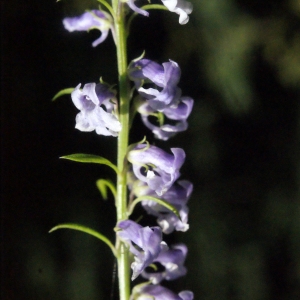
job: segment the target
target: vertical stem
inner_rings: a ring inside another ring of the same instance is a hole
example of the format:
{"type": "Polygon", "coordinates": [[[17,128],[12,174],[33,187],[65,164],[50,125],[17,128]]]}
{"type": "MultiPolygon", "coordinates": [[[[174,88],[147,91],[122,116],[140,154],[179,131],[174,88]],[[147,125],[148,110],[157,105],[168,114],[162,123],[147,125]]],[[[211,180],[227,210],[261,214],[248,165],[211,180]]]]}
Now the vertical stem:
{"type": "MultiPolygon", "coordinates": [[[[117,216],[117,220],[119,221],[127,218],[126,214],[127,204],[127,189],[126,172],[123,172],[124,157],[125,158],[128,146],[129,124],[129,108],[130,104],[129,93],[129,87],[127,73],[127,47],[126,42],[127,35],[125,31],[125,25],[124,4],[119,1],[121,0],[112,0],[112,4],[115,15],[114,26],[115,24],[116,41],[117,55],[119,82],[119,103],[120,121],[123,126],[118,138],[118,154],[117,163],[120,173],[117,178],[117,198],[116,202],[117,216]]],[[[128,300],[130,295],[130,271],[128,250],[122,242],[118,241],[117,245],[119,245],[118,252],[118,270],[119,290],[120,300],[128,300]]]]}

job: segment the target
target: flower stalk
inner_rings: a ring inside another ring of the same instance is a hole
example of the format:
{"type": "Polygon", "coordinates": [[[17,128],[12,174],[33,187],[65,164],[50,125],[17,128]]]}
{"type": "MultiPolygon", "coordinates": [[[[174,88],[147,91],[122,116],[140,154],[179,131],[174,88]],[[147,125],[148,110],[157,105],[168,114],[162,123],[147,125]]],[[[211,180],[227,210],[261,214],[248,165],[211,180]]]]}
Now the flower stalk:
{"type": "MultiPolygon", "coordinates": [[[[130,92],[127,71],[127,35],[125,27],[124,4],[117,0],[113,0],[112,5],[115,17],[114,20],[116,46],[119,84],[119,118],[122,128],[122,129],[118,137],[118,149],[117,166],[119,170],[119,173],[117,177],[117,194],[116,199],[117,221],[127,219],[127,181],[126,179],[127,173],[124,167],[124,160],[127,154],[129,130],[130,92]]],[[[128,300],[130,295],[130,276],[129,253],[127,248],[122,241],[117,240],[118,249],[118,254],[117,258],[118,264],[119,292],[120,300],[128,300]]]]}

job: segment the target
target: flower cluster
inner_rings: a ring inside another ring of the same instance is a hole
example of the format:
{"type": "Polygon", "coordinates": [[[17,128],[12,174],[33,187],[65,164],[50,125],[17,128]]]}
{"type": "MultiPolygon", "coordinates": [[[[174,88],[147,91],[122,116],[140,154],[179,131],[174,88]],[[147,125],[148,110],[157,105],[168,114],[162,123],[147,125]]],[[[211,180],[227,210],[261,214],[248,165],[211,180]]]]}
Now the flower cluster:
{"type": "MultiPolygon", "coordinates": [[[[162,294],[169,295],[173,295],[172,292],[159,285],[162,280],[173,280],[186,274],[186,269],[184,263],[187,253],[187,247],[183,244],[174,245],[169,248],[162,240],[162,233],[169,234],[175,230],[180,231],[185,231],[189,229],[188,220],[188,209],[186,205],[194,186],[188,181],[184,180],[177,180],[180,175],[180,168],[184,162],[185,158],[185,152],[179,148],[171,148],[172,155],[155,146],[143,143],[137,145],[129,152],[127,157],[132,166],[132,171],[129,172],[128,178],[129,188],[132,194],[138,197],[146,198],[142,202],[143,206],[148,213],[157,217],[157,222],[160,227],[144,227],[130,220],[121,221],[117,224],[120,230],[116,233],[122,241],[129,245],[129,250],[134,256],[134,261],[131,266],[133,271],[132,280],[141,275],[153,284],[144,286],[135,293],[143,295],[141,298],[136,297],[132,299],[147,299],[150,295],[156,299],[164,299],[162,294]],[[152,199],[162,200],[176,209],[180,217],[168,208],[152,199]],[[159,294],[161,298],[157,298],[159,294]]],[[[193,299],[192,293],[186,291],[181,294],[166,298],[165,299],[193,299]]]]}
{"type": "MultiPolygon", "coordinates": [[[[163,150],[146,142],[141,142],[127,148],[128,125],[126,121],[133,117],[137,110],[140,114],[143,122],[153,133],[156,138],[166,140],[178,133],[186,130],[188,126],[187,120],[192,110],[194,102],[192,98],[182,95],[182,91],[178,86],[181,74],[180,66],[171,59],[161,65],[151,60],[144,58],[134,60],[127,66],[124,59],[123,73],[127,73],[128,77],[136,91],[132,94],[137,96],[133,97],[124,88],[125,83],[119,85],[125,90],[120,90],[120,95],[128,94],[125,98],[129,103],[122,102],[122,116],[128,114],[126,118],[121,118],[123,123],[119,122],[117,91],[107,84],[102,82],[85,84],[81,90],[81,83],[72,91],[71,96],[73,103],[80,112],[76,116],[76,129],[86,132],[94,131],[100,135],[119,137],[120,144],[117,167],[104,158],[85,156],[82,162],[97,162],[105,164],[117,171],[118,181],[117,189],[106,182],[116,197],[118,221],[115,232],[118,238],[116,249],[104,239],[112,249],[118,260],[120,255],[118,245],[126,244],[133,257],[133,261],[131,265],[133,281],[140,275],[148,281],[134,287],[129,300],[193,300],[193,293],[189,291],[182,291],[178,295],[159,284],[164,280],[173,280],[185,275],[187,271],[184,265],[188,249],[183,243],[169,246],[163,241],[163,234],[171,234],[174,230],[184,232],[189,229],[187,204],[193,189],[192,183],[186,180],[180,180],[180,169],[185,160],[185,151],[180,148],[171,148],[170,153],[163,150]],[[140,202],[147,213],[156,217],[158,226],[143,226],[129,219],[123,219],[130,207],[140,202]],[[126,183],[130,193],[130,201],[126,210],[121,213],[118,205],[121,198],[122,208],[126,192],[126,183]],[[127,183],[123,179],[127,171],[127,183]],[[120,145],[123,140],[125,145],[120,145]],[[134,114],[130,115],[135,108],[134,114]]],[[[127,33],[125,29],[120,30],[121,22],[116,22],[119,13],[126,19],[121,5],[128,5],[127,13],[133,12],[148,16],[147,7],[136,7],[136,0],[120,0],[118,10],[104,1],[101,1],[109,11],[97,10],[88,11],[79,16],[64,19],[63,24],[68,31],[88,31],[95,28],[101,32],[101,36],[92,43],[94,47],[103,42],[111,31],[116,44],[121,41],[119,35],[127,33]]],[[[179,24],[186,24],[192,11],[192,4],[184,0],[161,0],[163,5],[159,6],[179,15],[179,24]]],[[[126,283],[129,276],[124,276],[126,283]]],[[[123,75],[118,77],[127,79],[123,75]]]]}
{"type": "Polygon", "coordinates": [[[148,213],[157,217],[157,222],[162,229],[163,233],[168,234],[175,230],[180,231],[187,231],[189,227],[188,223],[188,210],[187,203],[194,187],[189,181],[185,180],[176,181],[180,174],[179,169],[184,162],[185,154],[183,150],[179,148],[172,148],[173,155],[167,153],[158,147],[152,146],[147,147],[145,144],[140,144],[127,154],[129,161],[132,162],[133,173],[129,174],[131,193],[138,197],[147,196],[156,197],[172,205],[178,211],[180,219],[176,214],[160,204],[156,202],[148,200],[142,201],[142,205],[148,213]]]}
{"type": "Polygon", "coordinates": [[[181,90],[177,85],[180,79],[181,71],[177,63],[173,61],[166,62],[161,65],[153,61],[146,59],[141,59],[132,62],[129,66],[129,75],[131,80],[134,81],[136,89],[137,89],[142,100],[138,110],[142,117],[143,122],[154,134],[157,139],[167,140],[178,132],[186,130],[188,126],[187,121],[186,121],[192,110],[194,100],[189,97],[182,97],[181,94],[182,94],[181,90]],[[150,116],[156,116],[160,124],[153,124],[150,120],[150,116]],[[141,86],[145,83],[151,83],[154,87],[145,88],[141,86]],[[170,124],[164,124],[161,120],[168,119],[170,120],[170,124]]]}

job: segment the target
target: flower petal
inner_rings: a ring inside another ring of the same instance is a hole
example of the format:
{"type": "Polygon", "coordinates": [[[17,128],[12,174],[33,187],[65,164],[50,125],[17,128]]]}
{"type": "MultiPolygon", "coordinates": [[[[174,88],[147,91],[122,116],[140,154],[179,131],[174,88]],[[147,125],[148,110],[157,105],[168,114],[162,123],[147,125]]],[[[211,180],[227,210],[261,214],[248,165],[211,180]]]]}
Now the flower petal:
{"type": "Polygon", "coordinates": [[[150,14],[146,11],[139,8],[134,4],[135,0],[127,0],[127,3],[130,8],[137,13],[141,14],[148,17],[149,15],[150,14]]]}
{"type": "Polygon", "coordinates": [[[179,18],[179,23],[182,25],[186,24],[189,20],[189,18],[188,14],[191,14],[193,7],[191,3],[184,0],[161,0],[163,4],[167,7],[169,11],[177,13],[180,17],[179,18]]]}

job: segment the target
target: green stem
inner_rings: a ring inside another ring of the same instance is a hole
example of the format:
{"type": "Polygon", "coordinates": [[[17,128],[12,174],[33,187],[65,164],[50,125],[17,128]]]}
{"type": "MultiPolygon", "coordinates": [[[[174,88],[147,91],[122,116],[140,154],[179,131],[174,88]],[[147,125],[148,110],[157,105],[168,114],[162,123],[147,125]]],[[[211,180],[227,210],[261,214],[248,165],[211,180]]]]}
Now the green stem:
{"type": "MultiPolygon", "coordinates": [[[[118,138],[118,153],[117,164],[119,171],[117,178],[117,195],[116,199],[117,219],[118,221],[127,219],[126,210],[127,212],[127,191],[126,170],[124,170],[124,160],[126,156],[128,146],[129,124],[130,92],[127,73],[127,48],[126,39],[127,35],[125,29],[125,21],[124,4],[119,0],[112,0],[112,5],[115,17],[114,20],[116,39],[117,57],[119,81],[119,103],[120,121],[123,126],[118,138]]],[[[129,255],[128,250],[123,242],[117,241],[118,249],[117,248],[118,254],[117,258],[118,264],[118,272],[120,300],[128,300],[130,296],[130,278],[129,255]]]]}

